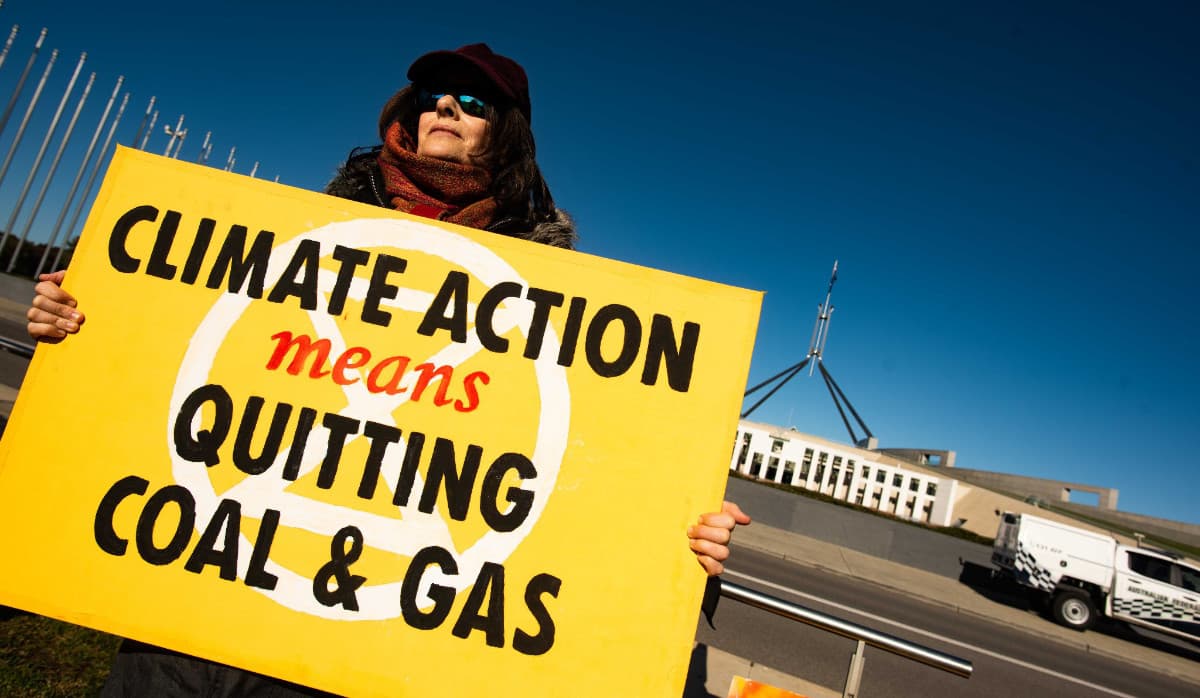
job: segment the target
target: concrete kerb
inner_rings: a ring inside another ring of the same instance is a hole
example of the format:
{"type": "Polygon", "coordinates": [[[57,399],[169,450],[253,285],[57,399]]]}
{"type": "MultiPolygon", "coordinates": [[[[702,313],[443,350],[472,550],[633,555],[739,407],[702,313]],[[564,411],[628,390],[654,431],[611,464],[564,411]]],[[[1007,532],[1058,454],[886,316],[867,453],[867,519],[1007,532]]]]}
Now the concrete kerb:
{"type": "MultiPolygon", "coordinates": [[[[908,595],[953,611],[1010,627],[1035,636],[1106,658],[1128,662],[1134,654],[1146,664],[1175,678],[1200,685],[1200,664],[1158,650],[1115,638],[1099,636],[1101,644],[1089,640],[1088,635],[1063,628],[1046,619],[992,602],[955,580],[809,538],[803,535],[755,523],[736,532],[733,546],[748,548],[792,562],[908,595]],[[946,599],[970,593],[966,602],[946,599]],[[787,553],[797,549],[806,551],[804,556],[787,553]],[[1120,643],[1121,647],[1107,647],[1108,643],[1120,643]],[[928,593],[935,588],[943,593],[928,593]],[[898,584],[882,580],[900,580],[898,584]]],[[[736,553],[732,558],[736,568],[736,553]]]]}

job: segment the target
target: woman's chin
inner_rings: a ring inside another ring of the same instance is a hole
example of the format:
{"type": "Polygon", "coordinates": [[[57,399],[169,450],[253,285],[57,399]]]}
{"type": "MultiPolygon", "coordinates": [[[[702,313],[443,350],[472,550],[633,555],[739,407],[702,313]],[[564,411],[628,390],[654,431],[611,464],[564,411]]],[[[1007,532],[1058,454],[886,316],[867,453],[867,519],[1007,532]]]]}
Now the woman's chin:
{"type": "Polygon", "coordinates": [[[467,155],[457,148],[445,147],[438,147],[440,144],[418,149],[418,154],[423,156],[454,163],[461,164],[470,164],[467,155]]]}

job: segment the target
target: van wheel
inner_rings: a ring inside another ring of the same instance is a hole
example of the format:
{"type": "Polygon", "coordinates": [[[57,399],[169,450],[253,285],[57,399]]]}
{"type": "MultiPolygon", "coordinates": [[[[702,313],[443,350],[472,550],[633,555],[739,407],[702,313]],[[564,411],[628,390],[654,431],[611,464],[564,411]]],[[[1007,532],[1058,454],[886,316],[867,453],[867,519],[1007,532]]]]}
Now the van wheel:
{"type": "Polygon", "coordinates": [[[1094,625],[1097,613],[1093,602],[1089,594],[1081,590],[1073,589],[1065,589],[1055,595],[1052,605],[1052,614],[1055,621],[1062,625],[1077,631],[1083,631],[1094,625]]]}

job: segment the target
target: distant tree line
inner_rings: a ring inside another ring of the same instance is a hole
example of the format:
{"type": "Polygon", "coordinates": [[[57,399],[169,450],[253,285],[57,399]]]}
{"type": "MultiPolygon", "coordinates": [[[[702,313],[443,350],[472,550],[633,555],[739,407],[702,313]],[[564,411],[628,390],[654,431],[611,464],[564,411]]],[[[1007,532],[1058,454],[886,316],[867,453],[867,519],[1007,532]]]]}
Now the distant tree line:
{"type": "MultiPolygon", "coordinates": [[[[27,241],[21,248],[15,263],[10,273],[32,279],[46,251],[47,244],[27,241]]],[[[57,267],[52,268],[55,258],[59,251],[59,246],[52,247],[47,254],[43,272],[49,272],[68,267],[79,238],[75,237],[67,243],[57,267]]],[[[7,270],[15,250],[19,241],[15,235],[9,235],[0,250],[0,271],[7,270]]]]}

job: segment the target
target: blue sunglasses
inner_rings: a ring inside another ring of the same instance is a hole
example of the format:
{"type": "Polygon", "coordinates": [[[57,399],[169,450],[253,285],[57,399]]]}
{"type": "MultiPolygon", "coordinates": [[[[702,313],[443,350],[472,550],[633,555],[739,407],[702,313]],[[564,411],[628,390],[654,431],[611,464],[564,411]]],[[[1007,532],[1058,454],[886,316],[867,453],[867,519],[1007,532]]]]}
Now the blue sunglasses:
{"type": "Polygon", "coordinates": [[[450,94],[458,103],[463,112],[473,117],[484,118],[486,114],[488,105],[481,99],[467,94],[454,94],[446,92],[434,92],[421,88],[418,93],[417,105],[420,112],[435,111],[437,103],[445,94],[450,94]]]}

